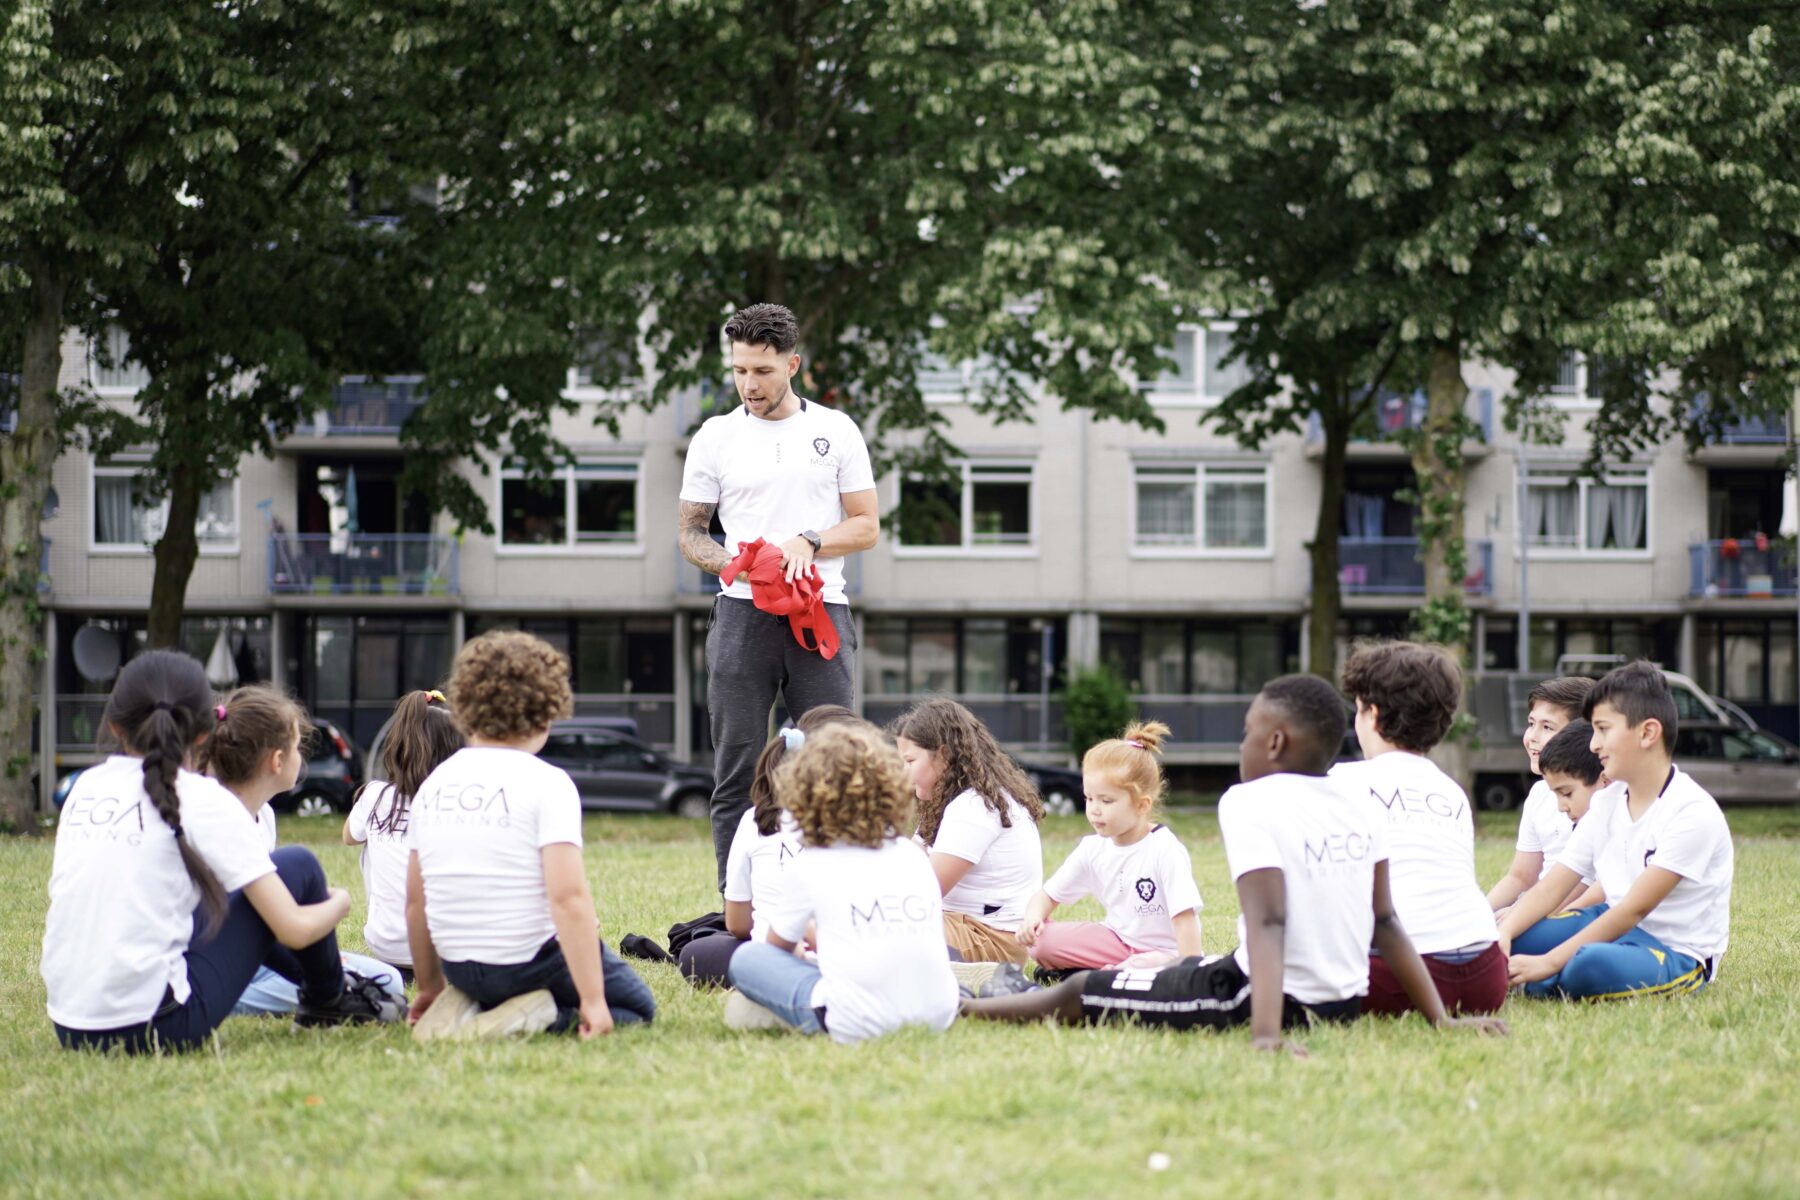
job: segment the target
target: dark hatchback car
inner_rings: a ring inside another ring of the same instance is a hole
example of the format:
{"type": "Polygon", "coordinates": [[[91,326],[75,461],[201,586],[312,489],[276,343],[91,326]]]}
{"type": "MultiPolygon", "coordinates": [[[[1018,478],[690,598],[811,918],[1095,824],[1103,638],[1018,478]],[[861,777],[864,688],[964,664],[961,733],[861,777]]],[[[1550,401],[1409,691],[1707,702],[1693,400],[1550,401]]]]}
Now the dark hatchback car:
{"type": "Polygon", "coordinates": [[[1084,811],[1085,795],[1081,771],[1072,768],[1024,762],[1015,758],[1015,762],[1037,788],[1048,814],[1063,815],[1084,811]]]}
{"type": "Polygon", "coordinates": [[[363,756],[354,743],[332,721],[314,717],[310,742],[303,748],[307,756],[306,767],[296,788],[273,798],[270,802],[278,812],[300,816],[321,816],[336,812],[349,812],[356,792],[363,780],[363,756]]]}
{"type": "MultiPolygon", "coordinates": [[[[540,757],[568,772],[576,784],[585,809],[664,812],[696,819],[709,817],[714,774],[708,769],[676,763],[638,740],[636,721],[628,717],[578,716],[555,723],[540,757]]],[[[379,754],[388,729],[384,725],[368,755],[370,779],[385,779],[379,754]]]]}

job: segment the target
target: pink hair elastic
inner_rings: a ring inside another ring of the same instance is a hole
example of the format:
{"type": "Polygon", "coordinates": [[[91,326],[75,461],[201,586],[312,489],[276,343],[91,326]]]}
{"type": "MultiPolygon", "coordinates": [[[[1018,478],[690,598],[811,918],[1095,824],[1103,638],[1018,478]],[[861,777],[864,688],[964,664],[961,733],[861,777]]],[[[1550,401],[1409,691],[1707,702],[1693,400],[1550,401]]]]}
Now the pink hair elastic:
{"type": "Polygon", "coordinates": [[[1128,744],[1139,749],[1145,749],[1146,747],[1142,741],[1135,739],[1126,739],[1127,743],[1128,744]]]}
{"type": "Polygon", "coordinates": [[[228,712],[225,705],[220,704],[215,707],[216,720],[223,722],[227,719],[228,712]]]}

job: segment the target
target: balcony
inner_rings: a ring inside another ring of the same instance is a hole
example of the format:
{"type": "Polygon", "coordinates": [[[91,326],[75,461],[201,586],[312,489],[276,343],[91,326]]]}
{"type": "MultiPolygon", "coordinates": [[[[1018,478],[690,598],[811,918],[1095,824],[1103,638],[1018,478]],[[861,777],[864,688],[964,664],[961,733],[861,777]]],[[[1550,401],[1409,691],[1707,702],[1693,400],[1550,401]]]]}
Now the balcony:
{"type": "Polygon", "coordinates": [[[1759,599],[1792,598],[1796,596],[1796,548],[1791,541],[1746,538],[1704,542],[1690,545],[1690,597],[1698,599],[1759,599]]]}
{"type": "MultiPolygon", "coordinates": [[[[1342,537],[1339,541],[1339,582],[1342,595],[1421,595],[1424,591],[1424,568],[1419,556],[1418,538],[1360,537],[1342,537]]],[[[1484,540],[1467,540],[1468,573],[1462,581],[1467,595],[1492,595],[1493,570],[1492,541],[1484,540]]]]}
{"type": "MultiPolygon", "coordinates": [[[[1375,436],[1354,436],[1351,441],[1351,454],[1360,457],[1397,457],[1405,453],[1399,442],[1400,434],[1422,428],[1429,405],[1425,391],[1421,389],[1406,393],[1384,390],[1377,397],[1373,412],[1375,436]]],[[[1466,442],[1464,455],[1477,456],[1485,453],[1494,438],[1494,392],[1486,387],[1470,390],[1464,409],[1479,429],[1479,439],[1466,442]]],[[[1321,423],[1316,413],[1309,417],[1306,432],[1306,453],[1314,458],[1322,455],[1324,438],[1321,423]]]]}
{"type": "Polygon", "coordinates": [[[311,424],[297,427],[293,436],[302,439],[337,439],[359,437],[397,437],[407,419],[422,407],[426,399],[420,375],[374,378],[348,375],[333,389],[331,402],[316,413],[311,424]]]}
{"type": "MultiPolygon", "coordinates": [[[[1789,438],[1789,415],[1784,413],[1737,415],[1709,434],[1705,443],[1693,451],[1691,457],[1696,462],[1726,465],[1735,464],[1765,465],[1778,461],[1785,452],[1789,438]]],[[[1703,396],[1696,400],[1690,415],[1696,421],[1702,419],[1708,400],[1703,396]]]]}
{"type": "Polygon", "coordinates": [[[1248,695],[1209,694],[1205,695],[1140,695],[1135,697],[1142,720],[1160,720],[1170,726],[1171,757],[1184,751],[1224,748],[1230,749],[1230,761],[1236,761],[1237,748],[1242,739],[1244,718],[1255,696],[1248,695]]]}
{"type": "Polygon", "coordinates": [[[406,595],[447,596],[459,593],[459,544],[454,537],[426,534],[275,534],[270,535],[268,551],[268,588],[272,594],[359,595],[395,596],[406,595]]]}

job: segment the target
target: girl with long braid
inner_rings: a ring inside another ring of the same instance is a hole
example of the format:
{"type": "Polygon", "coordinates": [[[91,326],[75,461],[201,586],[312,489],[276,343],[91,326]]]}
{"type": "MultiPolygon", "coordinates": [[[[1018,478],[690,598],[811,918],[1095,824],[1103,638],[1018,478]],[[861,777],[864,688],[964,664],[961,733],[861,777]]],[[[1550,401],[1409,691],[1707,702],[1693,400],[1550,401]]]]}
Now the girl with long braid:
{"type": "Polygon", "coordinates": [[[300,975],[296,1026],[399,1020],[400,1010],[348,987],[333,931],[351,907],[348,892],[327,886],[323,869],[308,849],[290,846],[270,853],[256,821],[225,786],[187,767],[217,723],[215,700],[200,663],[181,653],[159,650],[140,654],[121,671],[103,719],[121,751],[80,775],[59,819],[41,964],[50,1018],[64,1047],[120,1048],[129,1053],[196,1048],[225,1020],[261,964],[300,975]]]}

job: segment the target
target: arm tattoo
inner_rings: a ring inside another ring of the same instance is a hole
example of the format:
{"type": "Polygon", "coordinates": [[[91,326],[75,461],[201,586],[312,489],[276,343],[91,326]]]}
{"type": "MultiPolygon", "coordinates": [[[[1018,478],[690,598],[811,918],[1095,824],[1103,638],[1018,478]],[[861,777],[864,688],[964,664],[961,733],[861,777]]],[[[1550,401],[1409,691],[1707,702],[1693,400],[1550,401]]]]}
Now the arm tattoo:
{"type": "Polygon", "coordinates": [[[721,573],[732,561],[732,557],[725,547],[714,541],[710,533],[709,526],[717,507],[716,503],[702,503],[681,501],[679,508],[679,546],[684,559],[703,570],[715,574],[721,573]]]}

